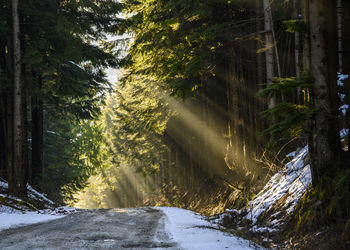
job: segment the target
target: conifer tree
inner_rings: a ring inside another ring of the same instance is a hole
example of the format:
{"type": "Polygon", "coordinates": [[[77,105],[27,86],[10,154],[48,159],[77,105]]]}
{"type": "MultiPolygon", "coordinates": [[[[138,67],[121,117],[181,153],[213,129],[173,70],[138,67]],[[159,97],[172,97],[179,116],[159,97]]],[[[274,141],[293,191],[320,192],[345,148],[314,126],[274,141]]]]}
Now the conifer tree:
{"type": "MultiPolygon", "coordinates": [[[[1,108],[0,115],[2,120],[0,130],[6,140],[0,145],[6,154],[1,154],[1,169],[5,166],[8,170],[6,175],[11,190],[15,191],[16,187],[25,190],[27,181],[26,171],[28,170],[27,143],[26,135],[28,126],[23,123],[28,119],[25,104],[30,102],[32,128],[29,132],[32,152],[32,174],[31,183],[40,188],[45,166],[49,165],[43,156],[46,147],[44,138],[47,134],[44,130],[44,116],[51,112],[72,115],[79,119],[91,119],[98,114],[105,93],[111,88],[105,77],[104,68],[117,66],[118,62],[114,48],[115,41],[107,42],[107,35],[117,33],[118,28],[122,21],[117,15],[121,8],[122,4],[115,1],[41,1],[33,0],[31,1],[21,1],[19,6],[16,0],[13,5],[7,5],[6,0],[1,3],[1,32],[1,56],[1,108]],[[17,176],[21,179],[21,183],[16,180],[17,176]],[[11,22],[11,12],[14,15],[11,22]],[[11,40],[9,34],[14,34],[11,40]],[[12,85],[15,91],[10,91],[12,85]],[[9,43],[12,39],[14,44],[9,43]]],[[[17,193],[26,193],[21,191],[17,193]]]]}
{"type": "Polygon", "coordinates": [[[313,88],[312,103],[313,113],[311,119],[312,124],[310,132],[312,140],[309,142],[313,185],[317,185],[322,183],[329,173],[337,169],[339,162],[340,143],[339,134],[337,99],[337,57],[336,8],[335,1],[327,0],[320,1],[310,0],[309,11],[310,15],[309,18],[311,70],[315,82],[313,88]]]}
{"type": "Polygon", "coordinates": [[[26,196],[27,186],[26,188],[27,180],[28,163],[27,160],[27,136],[25,124],[26,116],[26,110],[25,101],[26,95],[25,93],[24,82],[22,78],[22,55],[20,36],[20,28],[19,5],[18,0],[12,0],[12,42],[13,68],[13,141],[14,145],[13,156],[13,167],[12,174],[9,170],[9,175],[13,175],[13,183],[9,182],[9,191],[20,196],[26,196]]]}

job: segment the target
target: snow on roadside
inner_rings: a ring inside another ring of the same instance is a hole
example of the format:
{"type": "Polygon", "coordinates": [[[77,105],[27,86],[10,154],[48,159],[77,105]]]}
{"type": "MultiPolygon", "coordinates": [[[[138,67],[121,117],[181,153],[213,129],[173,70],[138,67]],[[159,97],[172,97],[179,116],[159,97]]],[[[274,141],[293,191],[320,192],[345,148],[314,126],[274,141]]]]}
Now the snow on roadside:
{"type": "Polygon", "coordinates": [[[306,164],[306,160],[308,153],[308,148],[306,145],[305,147],[295,152],[288,154],[287,157],[293,157],[293,159],[289,162],[278,172],[273,176],[259,193],[249,202],[247,207],[241,210],[227,209],[225,213],[212,217],[212,222],[219,226],[222,225],[224,220],[227,216],[237,223],[238,227],[247,226],[246,221],[250,222],[249,230],[253,232],[268,233],[277,232],[285,219],[289,214],[293,212],[298,202],[311,183],[311,172],[309,164],[306,164]]]}
{"type": "MultiPolygon", "coordinates": [[[[275,174],[265,186],[257,195],[253,200],[249,202],[248,207],[244,210],[239,211],[235,210],[228,210],[228,212],[233,212],[239,214],[247,214],[243,217],[246,219],[251,220],[252,224],[251,230],[256,232],[263,231],[273,232],[278,230],[285,217],[292,213],[298,202],[307,189],[312,184],[310,164],[307,164],[308,146],[306,146],[299,151],[290,153],[287,157],[294,157],[290,162],[286,164],[282,170],[275,174]],[[259,222],[259,217],[265,215],[263,223],[259,222]],[[266,223],[267,227],[262,224],[266,223]]],[[[342,139],[348,135],[349,131],[348,129],[343,129],[339,132],[342,139]]],[[[347,147],[343,150],[348,150],[347,147]]]]}
{"type": "Polygon", "coordinates": [[[61,218],[68,214],[74,213],[78,211],[76,208],[68,207],[62,207],[54,208],[55,203],[47,198],[45,194],[39,192],[34,189],[29,185],[27,185],[28,194],[28,198],[34,201],[40,202],[46,209],[34,211],[35,207],[31,204],[20,199],[14,196],[7,194],[8,185],[5,181],[0,181],[0,200],[0,233],[2,229],[3,230],[14,227],[43,222],[61,218]]]}
{"type": "Polygon", "coordinates": [[[36,212],[27,212],[25,213],[20,213],[22,214],[16,213],[0,213],[0,232],[5,229],[31,224],[58,219],[64,217],[63,215],[40,214],[36,212]]]}
{"type": "MultiPolygon", "coordinates": [[[[232,218],[236,218],[238,225],[242,223],[244,219],[250,221],[251,223],[250,231],[257,232],[268,232],[270,233],[278,231],[286,217],[293,212],[300,199],[307,189],[311,184],[311,172],[310,165],[307,164],[308,146],[306,146],[300,150],[288,154],[287,157],[293,157],[293,159],[289,162],[278,172],[273,176],[259,193],[255,196],[253,200],[249,202],[247,207],[241,210],[227,209],[226,212],[218,216],[213,217],[212,223],[223,224],[224,217],[228,216],[232,218]]],[[[349,131],[348,129],[342,129],[340,132],[340,136],[344,141],[344,137],[348,135],[349,131]]],[[[347,145],[344,150],[348,150],[347,145]]]]}
{"type": "Polygon", "coordinates": [[[257,249],[256,245],[248,241],[223,232],[213,228],[213,225],[204,218],[207,218],[188,210],[172,207],[156,207],[166,214],[165,229],[170,235],[173,241],[178,242],[182,248],[187,249],[196,250],[194,249],[203,250],[208,249],[212,250],[229,249],[257,249]]]}
{"type": "Polygon", "coordinates": [[[254,225],[262,213],[268,211],[275,204],[283,198],[286,198],[280,208],[285,209],[288,214],[289,214],[293,211],[299,200],[311,183],[311,171],[309,165],[304,166],[304,160],[308,152],[308,147],[306,146],[288,163],[285,166],[282,170],[275,174],[265,186],[247,206],[251,208],[245,218],[251,220],[254,225]]]}
{"type": "MultiPolygon", "coordinates": [[[[45,207],[46,208],[53,208],[55,204],[54,202],[47,198],[46,194],[41,193],[36,190],[33,188],[28,184],[27,185],[28,198],[41,202],[45,207]]],[[[23,204],[23,200],[20,199],[11,195],[7,194],[8,184],[5,182],[0,180],[0,197],[8,198],[23,204]]],[[[18,210],[27,211],[31,211],[26,207],[22,206],[22,207],[19,206],[15,204],[13,204],[14,208],[18,206],[18,210]]],[[[0,212],[2,212],[1,207],[5,205],[0,205],[0,212]]]]}
{"type": "MultiPolygon", "coordinates": [[[[293,159],[288,163],[278,172],[273,176],[265,186],[248,205],[245,209],[239,210],[232,209],[225,212],[228,212],[214,218],[213,219],[213,223],[221,224],[224,217],[228,215],[227,213],[234,214],[234,217],[238,217],[252,221],[251,230],[257,232],[265,231],[272,232],[277,231],[284,218],[293,212],[298,202],[307,189],[311,184],[311,171],[310,166],[305,160],[308,154],[308,146],[306,146],[299,151],[290,153],[285,157],[293,157],[293,159]],[[259,218],[264,217],[260,222],[259,218]]],[[[338,86],[344,86],[343,81],[349,78],[349,75],[342,74],[338,72],[338,86]]],[[[345,136],[349,133],[349,129],[342,129],[340,132],[340,137],[344,140],[345,136]]],[[[349,107],[347,104],[343,104],[339,109],[345,115],[349,107]]],[[[342,102],[346,98],[344,94],[338,93],[342,102]]],[[[347,145],[344,148],[345,151],[349,150],[347,145]]]]}
{"type": "Polygon", "coordinates": [[[52,205],[54,205],[54,202],[50,200],[46,197],[46,194],[44,194],[40,193],[33,188],[29,185],[27,185],[27,190],[29,191],[28,194],[29,197],[35,199],[33,198],[38,198],[43,201],[45,201],[52,205]]]}
{"type": "Polygon", "coordinates": [[[0,231],[6,229],[25,225],[32,224],[49,221],[62,218],[69,214],[74,213],[80,210],[73,207],[60,207],[53,209],[49,209],[39,210],[34,212],[22,211],[16,210],[10,207],[4,206],[0,206],[0,231]]]}

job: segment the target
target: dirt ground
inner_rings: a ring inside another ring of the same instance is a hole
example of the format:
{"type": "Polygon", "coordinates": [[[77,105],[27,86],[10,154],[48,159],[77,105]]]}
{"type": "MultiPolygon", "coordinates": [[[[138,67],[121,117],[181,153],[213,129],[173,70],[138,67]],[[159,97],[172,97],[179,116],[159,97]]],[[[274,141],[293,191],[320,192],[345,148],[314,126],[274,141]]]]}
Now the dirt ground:
{"type": "Polygon", "coordinates": [[[0,232],[0,249],[90,249],[148,249],[152,248],[161,249],[180,249],[176,242],[172,242],[169,236],[164,229],[164,220],[165,216],[163,212],[152,208],[138,208],[134,209],[122,209],[88,210],[69,215],[63,218],[47,222],[5,230],[0,232]]]}

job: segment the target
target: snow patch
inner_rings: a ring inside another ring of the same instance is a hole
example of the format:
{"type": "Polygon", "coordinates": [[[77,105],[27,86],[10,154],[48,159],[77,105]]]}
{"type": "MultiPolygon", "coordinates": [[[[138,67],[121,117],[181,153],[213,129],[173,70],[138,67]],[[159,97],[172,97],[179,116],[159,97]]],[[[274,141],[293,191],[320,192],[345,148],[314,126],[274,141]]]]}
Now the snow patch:
{"type": "Polygon", "coordinates": [[[349,131],[349,129],[342,129],[340,132],[340,137],[342,138],[348,135],[349,131]]]}
{"type": "Polygon", "coordinates": [[[83,209],[78,209],[74,207],[71,207],[64,206],[56,208],[53,210],[51,209],[39,210],[36,212],[40,214],[55,215],[66,215],[70,214],[75,213],[82,210],[83,209]]]}
{"type": "Polygon", "coordinates": [[[36,190],[29,185],[27,185],[28,197],[33,200],[39,201],[43,203],[47,209],[33,211],[31,210],[36,209],[30,204],[12,195],[6,194],[8,188],[8,184],[4,181],[0,181],[0,191],[4,193],[0,193],[0,198],[4,199],[4,204],[0,204],[0,231],[6,229],[30,224],[43,222],[61,218],[68,214],[74,213],[78,211],[78,209],[70,207],[63,207],[53,208],[55,204],[54,202],[47,198],[46,194],[41,193],[36,190]]]}
{"type": "Polygon", "coordinates": [[[304,159],[308,152],[308,147],[306,146],[288,163],[287,163],[283,169],[273,176],[263,189],[258,194],[248,205],[251,208],[245,218],[251,220],[254,225],[262,213],[267,211],[275,204],[285,196],[285,200],[281,207],[286,209],[287,213],[291,213],[294,209],[297,203],[311,182],[311,173],[309,165],[304,166],[304,159]]]}
{"type": "Polygon", "coordinates": [[[227,233],[225,233],[214,228],[213,224],[207,221],[206,218],[197,213],[183,209],[171,207],[156,207],[166,214],[167,220],[165,224],[165,228],[172,238],[172,240],[179,243],[181,248],[194,250],[198,249],[199,250],[208,249],[213,250],[230,249],[234,249],[238,250],[243,249],[257,249],[256,245],[246,240],[239,238],[227,233]]]}
{"type": "Polygon", "coordinates": [[[256,232],[261,232],[259,233],[268,232],[270,233],[275,232],[279,230],[275,228],[265,227],[259,227],[255,225],[255,226],[252,227],[251,231],[256,232]]]}
{"type": "Polygon", "coordinates": [[[46,197],[46,194],[39,193],[39,192],[34,189],[29,185],[27,185],[27,190],[31,192],[28,192],[28,195],[29,197],[35,199],[33,198],[38,198],[43,201],[45,201],[51,204],[52,205],[54,205],[54,202],[50,200],[46,197]]]}
{"type": "Polygon", "coordinates": [[[0,181],[0,188],[7,189],[8,189],[8,184],[5,182],[0,181]]]}
{"type": "Polygon", "coordinates": [[[0,231],[6,229],[20,226],[48,221],[61,218],[63,217],[62,215],[58,215],[40,214],[36,212],[32,212],[20,213],[17,212],[13,213],[0,213],[0,231]]]}
{"type": "Polygon", "coordinates": [[[246,227],[246,221],[250,221],[250,231],[262,233],[273,233],[278,231],[283,222],[284,218],[293,212],[298,202],[311,183],[311,173],[310,166],[306,162],[308,152],[308,148],[306,145],[304,148],[288,154],[287,157],[293,157],[293,159],[289,162],[278,172],[273,176],[259,193],[255,196],[253,200],[248,203],[247,207],[241,210],[231,209],[227,209],[226,212],[218,216],[212,217],[212,222],[218,224],[218,225],[223,224],[223,219],[225,216],[229,216],[236,222],[238,226],[242,225],[246,227]]]}
{"type": "MultiPolygon", "coordinates": [[[[338,86],[343,87],[344,85],[343,80],[344,82],[344,80],[349,78],[349,75],[342,74],[338,72],[338,78],[337,82],[338,86]]],[[[343,115],[345,115],[349,107],[347,104],[344,104],[339,107],[339,111],[341,111],[343,115]]],[[[344,102],[344,100],[346,96],[346,95],[342,93],[338,93],[339,99],[340,97],[341,102],[344,102]]]]}
{"type": "Polygon", "coordinates": [[[343,86],[344,84],[342,81],[349,78],[349,75],[342,74],[339,72],[337,73],[338,77],[338,81],[336,82],[338,82],[338,86],[343,86]]]}
{"type": "Polygon", "coordinates": [[[344,116],[345,116],[347,109],[348,111],[349,105],[345,104],[341,106],[339,108],[340,112],[341,111],[344,116]]]}

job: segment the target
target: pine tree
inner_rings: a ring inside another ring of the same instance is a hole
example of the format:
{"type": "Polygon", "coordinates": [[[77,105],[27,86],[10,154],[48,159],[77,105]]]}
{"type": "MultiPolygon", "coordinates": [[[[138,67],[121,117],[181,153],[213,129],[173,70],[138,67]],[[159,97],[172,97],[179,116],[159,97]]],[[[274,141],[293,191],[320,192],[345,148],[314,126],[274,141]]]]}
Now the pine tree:
{"type": "Polygon", "coordinates": [[[118,62],[114,48],[116,41],[107,42],[107,35],[117,33],[122,20],[117,16],[123,4],[113,1],[55,1],[42,1],[33,0],[20,2],[15,1],[13,12],[5,0],[1,4],[1,32],[1,61],[1,107],[0,116],[2,120],[0,130],[6,140],[0,144],[5,153],[1,155],[1,172],[7,166],[7,177],[11,191],[25,194],[27,180],[28,159],[27,133],[29,133],[32,151],[32,173],[31,182],[39,188],[44,172],[44,167],[48,165],[43,156],[45,149],[45,117],[49,112],[53,112],[75,116],[79,119],[91,119],[99,113],[101,103],[110,86],[105,77],[104,68],[117,66],[118,62]],[[27,131],[27,103],[31,103],[31,130],[27,131]],[[10,29],[14,39],[9,39],[10,29]],[[11,22],[11,13],[13,13],[13,22],[11,22]],[[18,186],[22,191],[15,191],[18,186]],[[11,92],[11,86],[16,90],[11,92]],[[7,25],[12,23],[14,28],[7,25]],[[13,40],[13,44],[8,42],[13,40]]]}
{"type": "Polygon", "coordinates": [[[13,179],[11,178],[14,182],[9,184],[9,191],[20,196],[26,196],[27,186],[26,188],[27,180],[28,163],[27,160],[27,135],[25,126],[26,112],[25,100],[26,96],[25,92],[24,83],[22,77],[22,54],[20,38],[20,28],[19,5],[18,0],[12,0],[12,44],[13,52],[12,50],[13,58],[13,103],[13,138],[14,142],[13,161],[13,179]]]}
{"type": "Polygon", "coordinates": [[[340,147],[337,100],[337,55],[336,50],[337,46],[336,25],[336,10],[335,1],[327,0],[320,1],[310,0],[309,11],[310,15],[309,18],[311,70],[315,82],[313,87],[312,104],[313,112],[311,120],[312,123],[310,132],[312,140],[309,142],[312,176],[313,185],[321,184],[328,174],[338,168],[340,147]]]}

